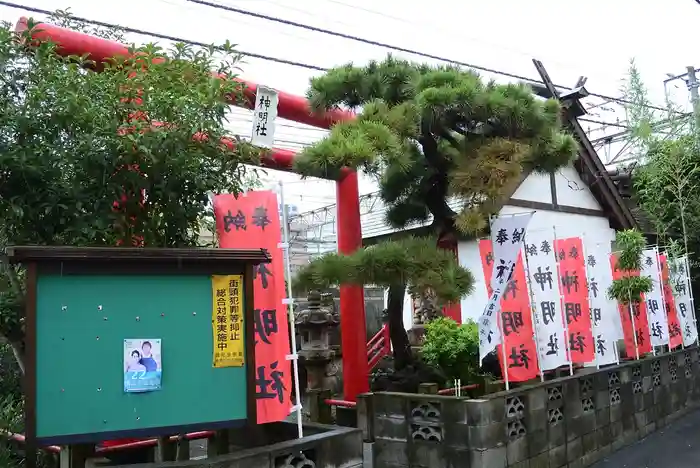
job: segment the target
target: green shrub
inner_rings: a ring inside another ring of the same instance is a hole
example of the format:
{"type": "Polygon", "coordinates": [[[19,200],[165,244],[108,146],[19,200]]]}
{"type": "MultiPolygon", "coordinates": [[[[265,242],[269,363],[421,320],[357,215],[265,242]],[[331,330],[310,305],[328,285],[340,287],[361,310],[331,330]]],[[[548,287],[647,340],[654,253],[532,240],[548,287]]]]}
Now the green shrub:
{"type": "Polygon", "coordinates": [[[449,318],[440,317],[427,323],[425,327],[425,339],[421,351],[422,359],[427,363],[440,369],[450,381],[461,379],[463,385],[474,382],[479,373],[479,349],[478,326],[476,322],[469,320],[461,326],[449,318]]]}

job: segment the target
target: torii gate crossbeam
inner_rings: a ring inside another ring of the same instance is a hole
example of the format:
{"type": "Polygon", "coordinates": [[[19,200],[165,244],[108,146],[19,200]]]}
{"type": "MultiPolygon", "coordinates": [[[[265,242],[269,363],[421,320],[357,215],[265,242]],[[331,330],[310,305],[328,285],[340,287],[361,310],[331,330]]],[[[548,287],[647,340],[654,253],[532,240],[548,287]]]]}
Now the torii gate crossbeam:
{"type": "MultiPolygon", "coordinates": [[[[344,399],[354,401],[358,394],[369,391],[364,292],[362,286],[340,286],[341,341],[344,379],[344,399]]],[[[41,40],[49,40],[57,45],[56,52],[64,56],[86,56],[98,64],[103,63],[116,56],[129,56],[127,45],[45,23],[35,25],[32,37],[41,40]]],[[[340,253],[350,254],[362,246],[359,201],[358,177],[355,171],[344,171],[344,176],[336,182],[338,249],[340,253]]],[[[278,115],[286,119],[327,129],[336,123],[356,118],[354,113],[338,109],[322,113],[313,113],[306,98],[279,91],[278,115]]],[[[273,149],[270,158],[261,162],[265,167],[291,171],[294,153],[287,150],[273,149]]],[[[246,107],[253,107],[257,87],[255,83],[237,79],[245,85],[246,107]]],[[[15,29],[19,32],[27,30],[27,18],[20,18],[15,29]]],[[[231,105],[240,106],[242,103],[229,101],[231,105]]]]}

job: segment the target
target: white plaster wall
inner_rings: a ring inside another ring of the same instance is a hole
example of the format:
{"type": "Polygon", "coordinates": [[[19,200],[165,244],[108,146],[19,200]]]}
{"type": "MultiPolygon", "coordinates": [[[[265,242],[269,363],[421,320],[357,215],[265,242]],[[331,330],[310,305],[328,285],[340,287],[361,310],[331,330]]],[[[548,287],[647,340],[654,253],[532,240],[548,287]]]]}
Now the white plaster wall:
{"type": "Polygon", "coordinates": [[[543,174],[531,173],[520,185],[512,196],[512,198],[545,203],[552,203],[551,190],[549,174],[543,174]]]}
{"type": "Polygon", "coordinates": [[[555,184],[558,204],[591,209],[600,209],[600,206],[587,185],[581,179],[578,173],[573,167],[569,166],[561,169],[555,175],[555,184]]]}
{"type": "MultiPolygon", "coordinates": [[[[531,232],[556,229],[557,238],[582,237],[585,243],[604,242],[613,242],[616,233],[609,225],[608,219],[603,217],[563,213],[543,210],[536,210],[527,230],[531,232]]],[[[474,292],[461,300],[462,320],[471,319],[476,320],[482,313],[488,298],[486,284],[482,270],[477,241],[467,241],[458,243],[458,257],[461,265],[471,270],[475,277],[474,292]]],[[[581,179],[575,169],[568,167],[560,170],[555,176],[558,204],[597,210],[602,209],[585,183],[581,179]]],[[[512,196],[517,199],[548,203],[552,203],[549,176],[533,173],[525,179],[512,196]]],[[[403,316],[405,329],[410,329],[412,325],[412,308],[410,296],[405,295],[403,316]]],[[[499,214],[525,213],[526,209],[507,205],[502,208],[499,214]]]]}

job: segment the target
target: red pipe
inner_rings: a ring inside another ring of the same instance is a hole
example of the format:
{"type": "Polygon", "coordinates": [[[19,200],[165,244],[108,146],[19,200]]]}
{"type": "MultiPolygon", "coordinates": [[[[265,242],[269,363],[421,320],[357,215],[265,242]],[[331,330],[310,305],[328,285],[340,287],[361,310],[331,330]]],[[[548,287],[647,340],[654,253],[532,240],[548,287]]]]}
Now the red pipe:
{"type": "MultiPolygon", "coordinates": [[[[369,390],[368,377],[368,363],[366,351],[366,328],[364,304],[364,289],[360,286],[341,286],[340,290],[343,364],[344,362],[344,396],[349,400],[354,400],[358,394],[369,390]]],[[[123,44],[92,36],[46,23],[40,23],[40,27],[32,33],[32,38],[49,40],[57,44],[57,52],[63,56],[72,55],[82,56],[86,54],[99,65],[112,57],[128,55],[128,48],[123,44]]],[[[358,179],[357,172],[347,171],[342,179],[337,182],[338,249],[342,254],[350,254],[362,246],[362,239],[360,219],[358,179]]],[[[312,113],[309,103],[305,98],[279,91],[279,100],[278,113],[279,117],[323,128],[330,128],[333,124],[354,119],[354,113],[338,109],[321,113],[312,113]]],[[[294,153],[281,150],[273,150],[271,157],[276,168],[290,168],[294,153]]],[[[246,86],[245,92],[249,106],[257,88],[257,84],[235,78],[246,86]]],[[[16,31],[24,31],[28,28],[27,18],[22,18],[17,22],[16,31]]],[[[235,106],[242,103],[228,101],[235,106]]]]}
{"type": "Polygon", "coordinates": [[[355,408],[358,404],[354,401],[339,400],[333,399],[326,399],[325,403],[332,406],[338,406],[340,407],[355,408]]]}
{"type": "MultiPolygon", "coordinates": [[[[104,446],[96,449],[95,454],[101,454],[110,453],[146,447],[152,447],[157,445],[157,439],[147,439],[144,440],[116,445],[104,446]]],[[[203,431],[199,432],[196,432],[185,434],[185,439],[192,440],[206,438],[214,435],[214,431],[203,431]]],[[[176,442],[180,436],[172,436],[168,439],[172,442],[176,442]]]]}

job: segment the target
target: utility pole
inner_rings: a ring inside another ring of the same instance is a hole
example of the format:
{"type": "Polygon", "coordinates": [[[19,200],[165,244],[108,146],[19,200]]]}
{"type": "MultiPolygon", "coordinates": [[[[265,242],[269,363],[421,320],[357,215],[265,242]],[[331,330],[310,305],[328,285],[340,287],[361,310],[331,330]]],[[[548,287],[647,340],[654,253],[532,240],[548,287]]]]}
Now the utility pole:
{"type": "Polygon", "coordinates": [[[688,78],[686,82],[689,91],[691,96],[691,103],[692,103],[696,126],[696,131],[700,130],[700,96],[698,90],[699,84],[696,77],[695,71],[695,67],[691,66],[687,66],[687,74],[688,78]]]}

